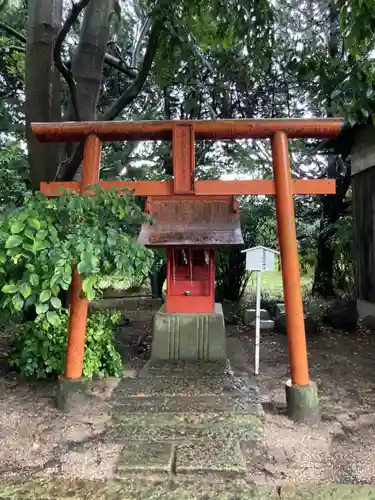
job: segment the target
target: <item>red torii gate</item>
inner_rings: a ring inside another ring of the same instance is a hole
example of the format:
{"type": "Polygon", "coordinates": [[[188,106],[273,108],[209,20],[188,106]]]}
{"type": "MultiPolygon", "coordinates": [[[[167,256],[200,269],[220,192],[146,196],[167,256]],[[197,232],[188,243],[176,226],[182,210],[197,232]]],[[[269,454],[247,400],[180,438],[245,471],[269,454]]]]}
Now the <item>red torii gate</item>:
{"type": "MultiPolygon", "coordinates": [[[[276,195],[276,207],[287,324],[289,357],[292,384],[296,386],[309,386],[309,377],[296,234],[293,194],[335,194],[335,180],[292,180],[289,160],[288,139],[303,138],[327,139],[336,137],[345,124],[339,119],[302,120],[298,119],[267,120],[168,121],[118,122],[78,122],[32,123],[32,131],[41,142],[79,142],[84,140],[84,152],[82,178],[80,182],[61,182],[41,183],[40,190],[49,197],[61,195],[61,188],[75,190],[88,195],[87,186],[98,185],[103,189],[129,189],[139,196],[166,196],[165,200],[180,195],[195,197],[199,196],[276,195]],[[211,180],[194,180],[195,159],[195,140],[256,139],[271,138],[274,180],[241,180],[233,181],[211,180]],[[170,181],[100,181],[101,146],[103,141],[122,141],[127,140],[172,140],[174,178],[170,181]]],[[[66,379],[78,379],[82,376],[88,301],[80,297],[81,283],[78,273],[74,272],[72,286],[72,294],[65,375],[66,379]]]]}

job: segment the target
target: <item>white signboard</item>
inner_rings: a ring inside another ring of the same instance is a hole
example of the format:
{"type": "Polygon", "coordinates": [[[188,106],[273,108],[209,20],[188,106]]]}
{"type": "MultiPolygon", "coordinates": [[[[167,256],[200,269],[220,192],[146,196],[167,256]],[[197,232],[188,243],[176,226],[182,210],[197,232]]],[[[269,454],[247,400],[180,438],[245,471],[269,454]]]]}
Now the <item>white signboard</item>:
{"type": "Polygon", "coordinates": [[[250,249],[243,250],[242,252],[246,254],[246,270],[253,271],[275,271],[275,255],[279,255],[279,252],[262,246],[258,246],[250,249]]]}
{"type": "Polygon", "coordinates": [[[246,270],[251,271],[257,271],[256,303],[256,321],[255,344],[255,374],[259,375],[260,335],[260,313],[261,291],[261,271],[275,271],[275,256],[280,254],[276,251],[262,246],[258,246],[250,249],[244,250],[241,252],[246,253],[246,270]]]}

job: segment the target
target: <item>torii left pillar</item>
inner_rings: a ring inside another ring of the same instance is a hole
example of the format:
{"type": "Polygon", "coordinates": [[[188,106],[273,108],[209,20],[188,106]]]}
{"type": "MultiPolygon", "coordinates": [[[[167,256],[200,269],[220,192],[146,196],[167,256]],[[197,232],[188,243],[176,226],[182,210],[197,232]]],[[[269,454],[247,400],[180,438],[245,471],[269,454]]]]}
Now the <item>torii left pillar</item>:
{"type": "MultiPolygon", "coordinates": [[[[66,354],[65,370],[64,375],[59,377],[57,393],[57,404],[58,408],[64,411],[69,411],[75,406],[80,406],[87,388],[87,380],[82,377],[85,347],[85,336],[89,302],[85,297],[82,297],[82,282],[76,269],[74,269],[72,278],[70,316],[68,334],[68,342],[66,354]]],[[[90,135],[85,139],[84,148],[84,153],[82,173],[80,184],[80,194],[84,195],[87,187],[98,184],[100,175],[100,167],[102,143],[98,137],[94,135],[90,135]]]]}

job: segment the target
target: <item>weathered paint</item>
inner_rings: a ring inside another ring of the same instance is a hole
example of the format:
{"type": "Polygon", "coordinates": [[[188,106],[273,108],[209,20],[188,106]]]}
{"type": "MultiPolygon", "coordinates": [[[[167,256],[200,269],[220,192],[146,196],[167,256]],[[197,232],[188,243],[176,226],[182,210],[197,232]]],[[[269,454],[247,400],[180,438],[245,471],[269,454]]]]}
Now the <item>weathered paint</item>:
{"type": "Polygon", "coordinates": [[[283,132],[277,132],[272,139],[272,147],[273,167],[276,191],[276,210],[283,282],[287,324],[289,357],[292,383],[296,385],[309,385],[309,378],[303,308],[302,301],[297,242],[292,184],[288,147],[288,136],[283,132]]]}
{"type": "MultiPolygon", "coordinates": [[[[273,180],[199,180],[195,182],[195,190],[194,195],[199,196],[252,195],[275,195],[275,186],[273,180]]],[[[97,184],[103,189],[109,190],[115,189],[132,191],[137,196],[171,196],[175,197],[173,190],[173,181],[99,181],[97,184]]],[[[336,185],[334,180],[326,179],[317,179],[315,180],[293,180],[292,183],[293,194],[297,195],[314,194],[335,194],[336,190],[336,185]]],[[[40,188],[41,192],[50,197],[59,196],[63,194],[63,190],[69,190],[78,191],[80,186],[79,182],[61,182],[41,183],[40,188]]]]}
{"type": "Polygon", "coordinates": [[[148,211],[156,220],[151,225],[143,224],[138,240],[141,244],[153,247],[190,246],[199,246],[209,248],[215,246],[243,245],[239,214],[234,212],[232,197],[211,197],[179,196],[172,196],[168,198],[149,198],[148,211]]]}
{"type": "Polygon", "coordinates": [[[103,122],[99,121],[89,122],[67,122],[31,123],[32,131],[41,142],[59,142],[64,141],[79,142],[86,136],[92,134],[97,135],[103,141],[171,140],[174,127],[178,125],[194,125],[195,140],[255,139],[271,138],[276,131],[284,131],[290,139],[295,138],[313,138],[322,139],[335,138],[339,132],[343,129],[344,121],[340,119],[268,119],[263,120],[212,120],[193,121],[187,120],[177,121],[147,121],[133,122],[117,121],[103,122]]]}
{"type": "MultiPolygon", "coordinates": [[[[84,355],[85,338],[89,301],[85,298],[81,298],[82,282],[76,269],[73,273],[71,299],[70,315],[68,335],[68,341],[65,371],[65,378],[70,379],[78,379],[82,376],[84,355]]],[[[82,175],[82,179],[80,183],[80,190],[81,194],[88,194],[84,187],[96,184],[99,179],[101,152],[101,141],[95,136],[88,136],[85,141],[82,175]]]]}

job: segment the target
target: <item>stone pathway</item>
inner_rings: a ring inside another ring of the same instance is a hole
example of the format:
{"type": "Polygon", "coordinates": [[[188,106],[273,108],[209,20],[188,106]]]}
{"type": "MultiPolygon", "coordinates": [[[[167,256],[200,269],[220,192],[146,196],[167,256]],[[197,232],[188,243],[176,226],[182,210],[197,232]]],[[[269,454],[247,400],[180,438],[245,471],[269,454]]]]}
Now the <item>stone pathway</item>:
{"type": "Polygon", "coordinates": [[[229,365],[209,363],[198,364],[174,363],[154,363],[150,361],[141,372],[138,378],[122,380],[113,393],[113,420],[107,434],[108,439],[123,446],[117,466],[117,475],[122,478],[125,474],[137,472],[165,472],[170,479],[180,475],[195,473],[229,473],[233,476],[245,476],[247,455],[246,451],[261,438],[263,427],[263,411],[259,402],[256,388],[247,377],[239,377],[232,374],[229,365]]]}
{"type": "Polygon", "coordinates": [[[0,500],[130,500],[275,500],[373,500],[375,496],[375,488],[370,486],[346,485],[291,485],[279,487],[265,486],[254,486],[243,480],[223,481],[205,475],[198,484],[195,477],[177,483],[171,482],[167,483],[160,478],[155,476],[146,482],[141,478],[133,475],[128,477],[126,481],[119,480],[99,481],[65,480],[61,479],[32,481],[28,482],[0,481],[0,500]]]}

